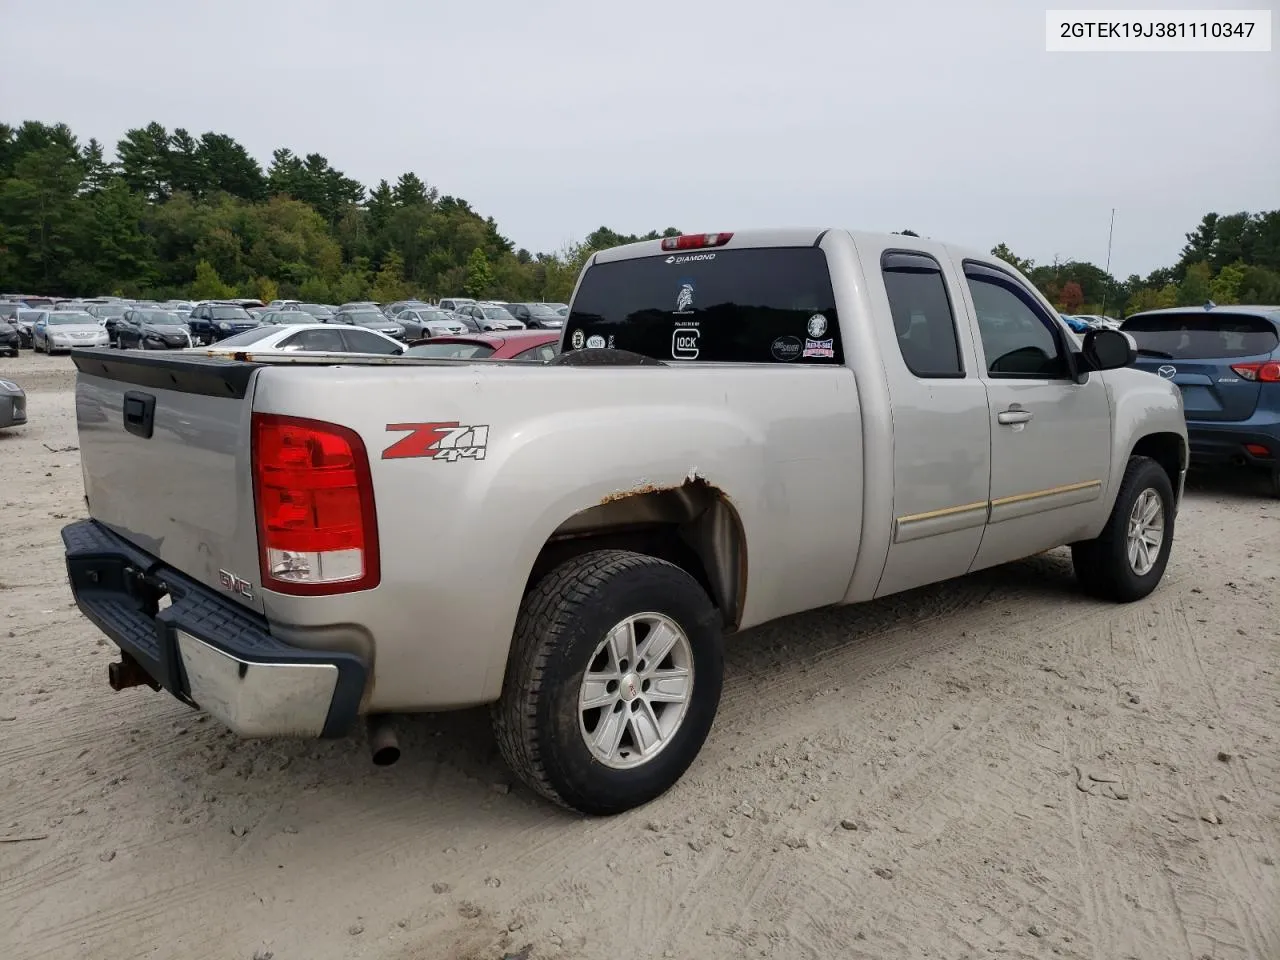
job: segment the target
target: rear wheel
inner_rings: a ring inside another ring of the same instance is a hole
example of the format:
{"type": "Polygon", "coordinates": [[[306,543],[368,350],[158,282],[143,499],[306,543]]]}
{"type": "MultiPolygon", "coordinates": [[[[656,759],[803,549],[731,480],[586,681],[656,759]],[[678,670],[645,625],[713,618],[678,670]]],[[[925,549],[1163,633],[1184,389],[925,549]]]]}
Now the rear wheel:
{"type": "Polygon", "coordinates": [[[1169,558],[1173,537],[1176,505],[1170,478],[1161,466],[1150,458],[1136,456],[1130,458],[1111,516],[1098,538],[1072,544],[1073,564],[1077,578],[1086,591],[1101,598],[1118,602],[1132,602],[1149,595],[1161,580],[1169,558]]]}
{"type": "Polygon", "coordinates": [[[502,697],[493,710],[494,732],[503,756],[516,774],[543,797],[590,815],[614,815],[652,800],[672,786],[692,763],[709,733],[719,702],[723,676],[721,616],[697,581],[682,569],[657,558],[625,551],[591,552],[566,562],[543,578],[524,599],[515,631],[502,697]]]}

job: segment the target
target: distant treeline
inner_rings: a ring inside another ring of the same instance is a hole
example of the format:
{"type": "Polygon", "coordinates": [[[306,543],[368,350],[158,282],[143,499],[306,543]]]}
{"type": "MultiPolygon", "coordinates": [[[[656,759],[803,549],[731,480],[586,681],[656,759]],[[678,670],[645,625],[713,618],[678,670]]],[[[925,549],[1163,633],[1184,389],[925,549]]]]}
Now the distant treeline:
{"type": "MultiPolygon", "coordinates": [[[[369,189],[331,166],[324,156],[276,149],[266,170],[234,138],[218,133],[193,134],[154,123],[125,133],[111,158],[98,140],[81,143],[67,125],[27,121],[16,127],[0,123],[0,291],[83,296],[105,294],[153,298],[246,296],[269,300],[282,296],[324,302],[465,294],[514,300],[566,301],[583,262],[596,249],[680,232],[674,228],[641,236],[619,234],[603,226],[578,243],[551,254],[514,248],[491,217],[482,217],[465,200],[441,194],[412,171],[369,189]]],[[[992,251],[1017,265],[1065,312],[1109,313],[1183,303],[1280,302],[1280,210],[1257,214],[1207,215],[1190,235],[1177,265],[1120,281],[1086,261],[1040,265],[1018,258],[1002,243],[992,251]]]]}

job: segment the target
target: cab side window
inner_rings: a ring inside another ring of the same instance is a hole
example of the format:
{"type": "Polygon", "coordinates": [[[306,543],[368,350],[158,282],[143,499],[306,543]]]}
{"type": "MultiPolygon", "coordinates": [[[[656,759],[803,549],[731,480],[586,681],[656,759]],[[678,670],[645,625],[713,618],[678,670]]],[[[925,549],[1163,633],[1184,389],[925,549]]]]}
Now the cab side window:
{"type": "Polygon", "coordinates": [[[1050,379],[1069,379],[1071,375],[1065,350],[1056,331],[1057,327],[1020,283],[998,270],[967,262],[964,272],[973,300],[989,376],[997,378],[1050,379]]]}
{"type": "Polygon", "coordinates": [[[899,349],[905,364],[913,375],[920,378],[961,378],[965,375],[959,349],[954,315],[940,264],[930,256],[913,252],[889,251],[882,256],[882,274],[891,310],[899,349]]]}

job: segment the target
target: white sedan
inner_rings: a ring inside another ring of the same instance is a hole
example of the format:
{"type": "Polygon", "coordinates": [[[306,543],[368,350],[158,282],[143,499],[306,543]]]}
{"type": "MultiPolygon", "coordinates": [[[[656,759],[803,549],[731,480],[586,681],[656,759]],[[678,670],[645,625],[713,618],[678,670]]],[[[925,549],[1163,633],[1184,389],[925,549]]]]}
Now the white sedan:
{"type": "Polygon", "coordinates": [[[318,323],[308,324],[264,325],[235,334],[206,347],[189,348],[211,356],[224,356],[242,352],[258,354],[286,354],[302,352],[402,355],[406,345],[376,331],[349,325],[318,323]]]}

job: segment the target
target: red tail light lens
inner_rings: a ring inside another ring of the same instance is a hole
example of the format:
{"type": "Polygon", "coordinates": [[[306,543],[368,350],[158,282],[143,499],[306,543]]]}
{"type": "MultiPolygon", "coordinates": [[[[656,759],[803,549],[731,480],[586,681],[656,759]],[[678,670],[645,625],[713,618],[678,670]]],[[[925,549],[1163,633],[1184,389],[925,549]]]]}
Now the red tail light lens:
{"type": "Polygon", "coordinates": [[[1270,458],[1270,451],[1265,445],[1254,443],[1246,443],[1245,446],[1246,451],[1255,457],[1262,458],[1270,458]]]}
{"type": "Polygon", "coordinates": [[[1268,382],[1280,382],[1280,362],[1274,361],[1267,362],[1255,362],[1232,365],[1231,369],[1241,377],[1249,381],[1268,382]]]}
{"type": "Polygon", "coordinates": [[[720,232],[722,233],[692,234],[664,238],[661,242],[661,248],[667,251],[700,249],[710,247],[724,246],[733,236],[733,232],[720,232]]]}
{"type": "Polygon", "coordinates": [[[367,452],[358,434],[346,428],[323,421],[254,413],[252,425],[252,456],[262,584],[265,588],[293,595],[331,594],[370,589],[380,582],[377,528],[367,452]]]}

